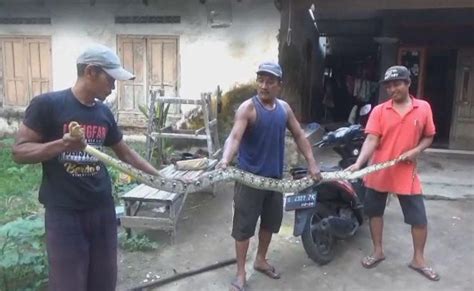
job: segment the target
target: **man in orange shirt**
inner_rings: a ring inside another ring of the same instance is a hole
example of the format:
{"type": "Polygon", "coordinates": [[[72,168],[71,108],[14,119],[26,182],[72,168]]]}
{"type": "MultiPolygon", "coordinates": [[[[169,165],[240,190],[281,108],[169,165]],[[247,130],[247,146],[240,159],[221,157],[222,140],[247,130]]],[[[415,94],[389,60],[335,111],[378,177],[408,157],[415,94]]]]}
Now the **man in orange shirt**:
{"type": "Polygon", "coordinates": [[[385,259],[382,244],[383,222],[383,216],[388,193],[393,193],[397,195],[404,215],[404,222],[412,226],[411,230],[414,244],[414,255],[409,267],[415,270],[430,280],[438,281],[440,277],[432,268],[427,266],[424,256],[424,251],[427,235],[427,220],[420,181],[416,169],[416,157],[432,143],[435,131],[430,105],[426,102],[409,95],[410,74],[407,68],[402,66],[393,66],[386,71],[384,78],[381,82],[384,86],[391,99],[375,107],[369,118],[366,128],[367,137],[357,161],[347,169],[353,171],[360,169],[371,157],[371,163],[378,163],[402,156],[403,162],[392,167],[369,175],[364,180],[367,191],[365,199],[365,212],[369,216],[371,233],[374,249],[372,254],[363,258],[362,266],[366,268],[372,268],[385,259]]]}

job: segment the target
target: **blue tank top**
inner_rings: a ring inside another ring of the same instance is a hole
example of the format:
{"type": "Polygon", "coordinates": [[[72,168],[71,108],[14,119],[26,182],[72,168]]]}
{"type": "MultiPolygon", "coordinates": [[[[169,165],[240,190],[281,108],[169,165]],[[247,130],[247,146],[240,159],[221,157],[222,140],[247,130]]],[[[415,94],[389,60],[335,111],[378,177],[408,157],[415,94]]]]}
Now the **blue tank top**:
{"type": "Polygon", "coordinates": [[[252,101],[255,107],[257,116],[255,123],[248,126],[243,136],[239,149],[238,160],[239,168],[246,171],[265,177],[281,178],[283,174],[285,133],[287,125],[287,114],[286,110],[278,98],[275,104],[275,108],[271,110],[265,108],[257,96],[253,96],[252,101]]]}

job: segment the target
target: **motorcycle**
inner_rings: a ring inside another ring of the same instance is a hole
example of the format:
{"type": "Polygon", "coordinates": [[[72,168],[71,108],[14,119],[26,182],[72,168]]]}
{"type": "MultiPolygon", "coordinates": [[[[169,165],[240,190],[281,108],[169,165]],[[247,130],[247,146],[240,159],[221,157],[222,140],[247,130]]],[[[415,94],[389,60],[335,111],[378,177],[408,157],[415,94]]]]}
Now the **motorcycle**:
{"type": "MultiPolygon", "coordinates": [[[[294,194],[285,197],[285,211],[295,211],[294,236],[301,236],[304,249],[312,260],[321,265],[329,263],[335,257],[335,244],[338,239],[345,239],[353,237],[364,221],[363,206],[365,191],[362,178],[350,181],[336,181],[324,182],[294,194]]],[[[356,161],[365,138],[364,130],[361,125],[352,125],[348,127],[343,127],[325,134],[320,142],[315,144],[316,147],[332,147],[341,158],[337,166],[328,167],[323,165],[320,171],[325,172],[342,170],[351,165],[356,161]]],[[[307,176],[307,168],[294,168],[289,171],[295,180],[307,176]]]]}

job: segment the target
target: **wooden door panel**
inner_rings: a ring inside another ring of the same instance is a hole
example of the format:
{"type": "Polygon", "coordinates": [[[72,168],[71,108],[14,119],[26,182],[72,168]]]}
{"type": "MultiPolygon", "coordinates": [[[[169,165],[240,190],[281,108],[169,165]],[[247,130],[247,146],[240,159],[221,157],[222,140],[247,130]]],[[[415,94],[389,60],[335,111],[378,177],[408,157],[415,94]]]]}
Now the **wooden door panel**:
{"type": "Polygon", "coordinates": [[[176,42],[174,41],[172,42],[168,41],[163,43],[163,84],[168,85],[175,86],[176,84],[177,69],[176,56],[177,52],[176,51],[176,42]]]}
{"type": "Polygon", "coordinates": [[[132,73],[137,77],[133,80],[119,81],[118,99],[119,101],[119,110],[130,111],[139,111],[138,104],[146,104],[146,96],[144,93],[145,82],[146,78],[145,69],[145,59],[146,55],[145,50],[145,38],[130,38],[124,37],[119,39],[119,53],[122,59],[122,63],[125,69],[132,73]]]}
{"type": "Polygon", "coordinates": [[[5,71],[4,75],[6,88],[5,89],[6,94],[5,99],[5,105],[22,106],[27,105],[28,98],[27,97],[28,91],[27,82],[26,53],[24,43],[22,39],[12,39],[10,40],[5,40],[3,45],[4,51],[4,63],[5,71]]]}
{"type": "Polygon", "coordinates": [[[450,140],[450,148],[461,149],[474,150],[474,50],[460,50],[458,54],[458,58],[456,78],[456,93],[453,114],[453,121],[450,140]]]}
{"type": "Polygon", "coordinates": [[[150,75],[150,85],[155,86],[162,83],[163,79],[163,41],[156,39],[150,39],[149,42],[149,59],[150,69],[149,67],[150,75]]]}
{"type": "Polygon", "coordinates": [[[31,89],[30,96],[36,96],[50,91],[50,78],[51,68],[50,45],[50,41],[43,39],[27,39],[27,44],[29,60],[30,75],[31,89]]]}

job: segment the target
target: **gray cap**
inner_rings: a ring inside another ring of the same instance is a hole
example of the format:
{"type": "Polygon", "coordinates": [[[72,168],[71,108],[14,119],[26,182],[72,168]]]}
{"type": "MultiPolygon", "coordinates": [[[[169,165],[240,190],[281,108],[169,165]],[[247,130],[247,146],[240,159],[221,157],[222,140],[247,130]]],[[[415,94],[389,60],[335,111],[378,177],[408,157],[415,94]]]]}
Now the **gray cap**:
{"type": "Polygon", "coordinates": [[[136,79],[134,75],[123,68],[120,62],[120,60],[116,53],[109,48],[103,45],[98,44],[94,44],[83,51],[76,61],[77,64],[84,64],[100,66],[104,71],[112,77],[117,80],[131,80],[136,79]]]}
{"type": "Polygon", "coordinates": [[[260,64],[256,73],[258,74],[261,73],[268,73],[273,75],[281,79],[282,77],[282,70],[279,64],[278,64],[274,62],[264,62],[260,64]]]}
{"type": "Polygon", "coordinates": [[[384,83],[395,80],[401,80],[410,81],[410,73],[408,69],[404,66],[393,66],[389,68],[388,68],[386,72],[385,71],[384,79],[380,81],[380,83],[384,83]]]}

